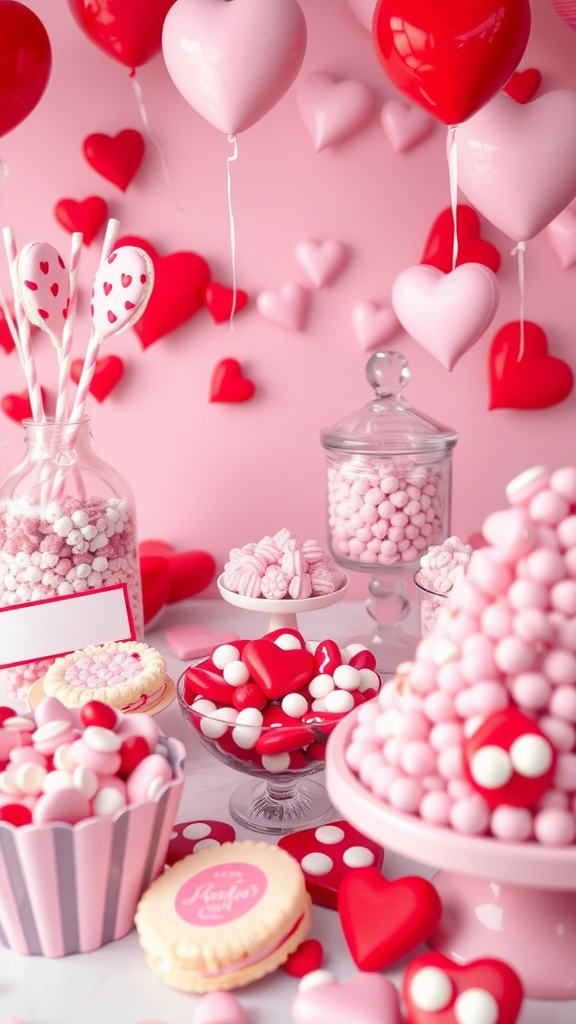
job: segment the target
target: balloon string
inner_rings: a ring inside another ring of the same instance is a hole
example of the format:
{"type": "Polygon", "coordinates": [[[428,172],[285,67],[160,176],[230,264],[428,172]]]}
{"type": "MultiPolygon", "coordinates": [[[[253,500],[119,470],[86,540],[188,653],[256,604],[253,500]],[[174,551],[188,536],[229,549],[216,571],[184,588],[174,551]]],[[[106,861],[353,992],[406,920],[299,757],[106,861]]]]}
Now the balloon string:
{"type": "Polygon", "coordinates": [[[158,154],[163,177],[168,190],[175,205],[179,212],[184,212],[184,208],[179,201],[173,183],[165,156],[161,145],[158,140],[151,132],[149,122],[148,115],[144,100],[142,88],[136,76],[136,70],[132,69],[129,76],[134,92],[137,105],[146,136],[154,146],[158,154]]]}
{"type": "Polygon", "coordinates": [[[228,135],[228,141],[233,147],[233,152],[227,159],[227,191],[230,234],[231,255],[232,263],[232,274],[233,294],[231,311],[230,316],[230,330],[234,330],[233,320],[236,308],[237,300],[236,254],[236,236],[232,200],[231,177],[231,164],[238,159],[238,144],[236,135],[228,135]]]}
{"type": "Polygon", "coordinates": [[[525,317],[525,255],[526,243],[522,241],[516,245],[511,254],[518,257],[518,274],[520,297],[520,341],[517,361],[519,362],[523,359],[525,342],[525,329],[524,325],[525,317]]]}
{"type": "Polygon", "coordinates": [[[456,268],[458,253],[457,212],[457,151],[455,135],[456,133],[456,125],[449,126],[449,144],[448,155],[449,177],[450,197],[453,222],[453,240],[452,269],[453,273],[456,268]]]}

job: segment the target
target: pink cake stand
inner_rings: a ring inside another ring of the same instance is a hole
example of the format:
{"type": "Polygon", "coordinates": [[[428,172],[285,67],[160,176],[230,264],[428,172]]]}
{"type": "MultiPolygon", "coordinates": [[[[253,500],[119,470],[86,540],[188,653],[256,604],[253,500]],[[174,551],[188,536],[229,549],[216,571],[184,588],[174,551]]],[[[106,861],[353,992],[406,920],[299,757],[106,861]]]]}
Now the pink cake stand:
{"type": "Polygon", "coordinates": [[[429,943],[432,947],[460,963],[487,956],[505,960],[513,966],[522,979],[526,995],[540,999],[576,999],[576,851],[574,847],[552,848],[533,843],[509,843],[485,837],[480,838],[464,836],[449,829],[428,825],[415,816],[399,813],[383,805],[361,783],[345,762],[344,754],[357,720],[357,711],[353,711],[337,725],[328,742],[326,766],[327,791],[333,803],[352,825],[384,846],[412,860],[441,869],[433,879],[442,901],[443,913],[439,927],[429,943]]]}
{"type": "Polygon", "coordinates": [[[341,600],[345,595],[349,585],[349,578],[345,573],[338,589],[328,594],[302,599],[296,599],[286,598],[281,600],[247,597],[229,590],[223,585],[223,574],[216,580],[221,596],[230,604],[240,608],[265,614],[269,617],[267,629],[269,632],[280,628],[285,629],[289,628],[298,629],[297,615],[309,612],[316,611],[329,607],[341,600]]]}

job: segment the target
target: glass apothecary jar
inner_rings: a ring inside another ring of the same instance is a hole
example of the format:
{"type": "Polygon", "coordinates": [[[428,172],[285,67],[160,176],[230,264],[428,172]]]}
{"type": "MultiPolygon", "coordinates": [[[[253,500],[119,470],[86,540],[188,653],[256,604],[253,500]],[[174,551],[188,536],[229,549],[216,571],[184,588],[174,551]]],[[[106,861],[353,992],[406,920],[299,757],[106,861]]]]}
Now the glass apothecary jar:
{"type": "MultiPolygon", "coordinates": [[[[0,607],[59,597],[126,583],[137,639],[143,637],[143,614],[134,500],[128,485],[119,473],[97,456],[92,447],[89,419],[85,417],[79,421],[65,423],[24,421],[26,455],[0,484],[0,607]]],[[[51,660],[45,660],[0,670],[0,693],[24,701],[31,687],[45,672],[51,660]]]]}
{"type": "Polygon", "coordinates": [[[412,408],[402,394],[410,378],[408,362],[401,353],[382,350],[371,355],[366,367],[366,376],[375,394],[369,403],[320,433],[327,460],[328,543],[334,557],[346,570],[367,571],[374,575],[369,587],[368,612],[377,622],[376,635],[362,638],[376,653],[379,669],[385,673],[393,671],[398,662],[412,656],[418,637],[405,635],[400,625],[408,616],[410,608],[404,576],[412,577],[422,555],[430,545],[440,544],[450,533],[452,471],[452,453],[458,437],[454,431],[412,408]]]}

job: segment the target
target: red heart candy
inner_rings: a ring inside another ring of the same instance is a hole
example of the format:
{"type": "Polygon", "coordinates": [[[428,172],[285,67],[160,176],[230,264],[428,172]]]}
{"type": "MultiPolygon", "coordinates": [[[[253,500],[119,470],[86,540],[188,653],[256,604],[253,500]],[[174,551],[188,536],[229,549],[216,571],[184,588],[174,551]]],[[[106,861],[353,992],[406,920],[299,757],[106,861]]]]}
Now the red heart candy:
{"type": "Polygon", "coordinates": [[[384,853],[380,845],[364,836],[344,820],[337,820],[326,826],[308,828],[282,837],[277,844],[298,861],[304,874],[307,890],[316,905],[336,909],[338,904],[338,893],[345,879],[366,869],[354,866],[355,861],[373,865],[371,869],[378,875],[383,861],[384,853]],[[315,869],[307,871],[307,864],[315,869]],[[356,858],[349,852],[355,850],[356,858]],[[314,858],[315,863],[309,861],[310,856],[314,858]],[[325,868],[321,873],[319,868],[325,868]]]}
{"type": "Polygon", "coordinates": [[[539,70],[533,68],[529,68],[519,72],[515,72],[504,87],[502,91],[520,104],[524,104],[530,101],[535,95],[540,87],[542,80],[542,76],[539,70]]]}
{"type": "Polygon", "coordinates": [[[270,640],[261,639],[251,641],[244,647],[241,657],[248,668],[253,679],[271,700],[280,699],[289,693],[295,692],[308,683],[315,673],[315,664],[313,655],[306,649],[283,650],[270,640]]]}
{"type": "Polygon", "coordinates": [[[181,326],[204,306],[206,287],[210,280],[211,273],[207,262],[199,255],[190,251],[176,252],[161,258],[151,244],[142,238],[131,236],[120,239],[116,244],[116,248],[127,245],[136,246],[143,249],[150,257],[154,266],[154,287],[144,312],[134,326],[136,332],[144,349],[181,326]]]}
{"type": "Polygon", "coordinates": [[[571,368],[561,359],[548,355],[547,337],[542,328],[529,321],[524,321],[524,346],[521,354],[521,328],[519,320],[503,326],[495,336],[490,347],[489,360],[490,395],[489,409],[506,408],[536,409],[552,406],[564,400],[571,392],[573,385],[573,374],[571,368]]]}
{"type": "Polygon", "coordinates": [[[439,924],[442,907],[437,891],[429,881],[419,876],[407,876],[391,881],[386,881],[375,867],[360,868],[343,879],[338,895],[338,909],[345,938],[354,962],[363,971],[378,971],[398,961],[429,938],[439,924]]]}
{"type": "Polygon", "coordinates": [[[159,556],[147,555],[140,555],[140,567],[143,597],[143,615],[145,625],[152,620],[166,605],[168,601],[170,582],[169,572],[167,559],[159,556]]]}
{"type": "MultiPolygon", "coordinates": [[[[100,403],[109,395],[119,382],[124,372],[124,362],[114,354],[101,359],[97,360],[93,376],[90,384],[89,391],[100,403]]],[[[84,360],[72,360],[71,369],[71,378],[77,384],[81,377],[84,360]]]]}
{"type": "Polygon", "coordinates": [[[82,201],[78,201],[71,199],[62,199],[58,201],[54,209],[55,217],[63,227],[71,233],[76,232],[82,232],[84,245],[89,245],[99,232],[108,215],[108,208],[105,200],[97,196],[91,196],[82,201]]]}
{"type": "Polygon", "coordinates": [[[298,946],[294,952],[289,955],[287,959],[282,965],[283,969],[289,974],[294,977],[301,978],[313,971],[320,969],[323,962],[324,952],[322,944],[317,939],[307,939],[298,946]]]}
{"type": "Polygon", "coordinates": [[[228,685],[221,676],[198,665],[189,667],[186,671],[184,685],[184,699],[187,704],[191,705],[196,697],[200,695],[216,702],[231,705],[234,692],[234,688],[228,685]]]}
{"type": "Polygon", "coordinates": [[[239,711],[249,707],[263,710],[268,703],[267,698],[259,686],[253,682],[248,682],[234,687],[234,692],[232,696],[232,705],[239,711]]]}
{"type": "MultiPolygon", "coordinates": [[[[4,350],[8,354],[13,351],[15,345],[2,309],[0,307],[0,345],[4,350]]],[[[9,308],[12,315],[12,319],[14,320],[13,309],[9,303],[9,308]]]]}
{"type": "Polygon", "coordinates": [[[504,804],[519,807],[531,807],[542,797],[551,784],[556,764],[556,752],[552,744],[534,721],[515,708],[506,708],[488,716],[463,746],[463,767],[467,780],[492,808],[504,804]]]}
{"type": "Polygon", "coordinates": [[[240,363],[236,359],[228,358],[220,361],[213,370],[210,392],[210,402],[234,403],[246,401],[253,397],[255,390],[255,385],[251,380],[243,376],[240,363]]]}
{"type": "Polygon", "coordinates": [[[144,139],[140,132],[133,129],[127,129],[120,132],[115,136],[111,136],[101,133],[91,134],[84,139],[82,146],[85,159],[94,170],[124,192],[138,170],[144,156],[145,148],[144,139]]]}
{"type": "Polygon", "coordinates": [[[174,825],[175,836],[169,841],[165,862],[169,866],[193,853],[197,844],[209,839],[212,845],[216,842],[220,845],[225,842],[233,842],[235,838],[235,830],[231,824],[217,820],[204,819],[200,821],[194,821],[182,822],[174,825]]]}
{"type": "MultiPolygon", "coordinates": [[[[1,400],[1,407],[3,412],[10,418],[17,422],[21,423],[23,420],[32,418],[32,413],[30,401],[27,390],[18,394],[10,393],[3,396],[1,400]]],[[[44,388],[41,388],[42,400],[44,405],[46,394],[44,388]]]]}
{"type": "MultiPolygon", "coordinates": [[[[478,213],[466,204],[458,204],[457,209],[458,252],[456,266],[469,262],[484,264],[496,274],[500,266],[501,258],[498,249],[491,243],[480,237],[481,223],[478,213]]],[[[438,216],[431,227],[420,263],[433,266],[445,273],[451,272],[453,268],[453,245],[454,231],[452,209],[446,208],[438,216]]]]}
{"type": "Polygon", "coordinates": [[[461,1024],[466,1020],[473,1020],[478,1024],[488,1021],[492,1024],[514,1024],[522,1007],[523,993],[521,981],[516,973],[507,963],[494,959],[480,959],[459,965],[440,953],[430,952],[411,959],[403,976],[402,993],[410,1024],[461,1024]],[[424,1008],[427,1000],[435,1009],[424,1008]],[[431,968],[432,972],[425,975],[420,973],[431,968]],[[446,1001],[443,1006],[437,1007],[444,997],[446,1001]]]}
{"type": "MultiPolygon", "coordinates": [[[[205,295],[205,301],[208,309],[214,321],[218,324],[230,319],[232,311],[234,295],[233,290],[222,285],[216,282],[210,282],[206,288],[205,295]]],[[[235,316],[246,307],[249,298],[247,293],[243,290],[237,289],[234,310],[235,316]]]]}
{"type": "Polygon", "coordinates": [[[333,674],[335,668],[339,667],[342,663],[342,659],[339,647],[334,640],[329,639],[319,642],[314,654],[317,674],[333,674]]]}

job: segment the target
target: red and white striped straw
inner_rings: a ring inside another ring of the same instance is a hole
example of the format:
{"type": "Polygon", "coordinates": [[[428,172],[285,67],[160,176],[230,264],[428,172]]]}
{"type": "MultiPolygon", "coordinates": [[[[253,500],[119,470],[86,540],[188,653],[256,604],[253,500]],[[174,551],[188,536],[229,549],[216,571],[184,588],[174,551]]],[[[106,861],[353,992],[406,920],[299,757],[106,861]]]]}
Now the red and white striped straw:
{"type": "Polygon", "coordinates": [[[69,304],[62,339],[62,345],[59,351],[59,372],[55,418],[56,422],[65,422],[67,414],[68,389],[72,351],[73,334],[77,302],[78,288],[78,282],[83,235],[80,231],[72,233],[69,267],[70,293],[69,304]]]}
{"type": "Polygon", "coordinates": [[[33,420],[37,422],[45,421],[45,416],[39,379],[34,361],[30,339],[30,324],[24,312],[19,291],[19,285],[16,272],[16,263],[17,249],[13,230],[9,227],[3,227],[3,234],[4,245],[10,272],[14,301],[14,308],[20,343],[18,350],[28,389],[33,420]]]}

